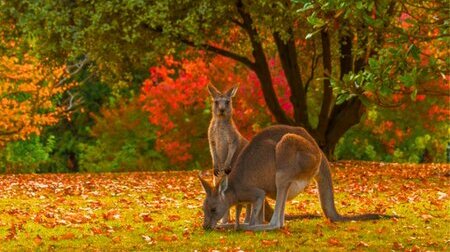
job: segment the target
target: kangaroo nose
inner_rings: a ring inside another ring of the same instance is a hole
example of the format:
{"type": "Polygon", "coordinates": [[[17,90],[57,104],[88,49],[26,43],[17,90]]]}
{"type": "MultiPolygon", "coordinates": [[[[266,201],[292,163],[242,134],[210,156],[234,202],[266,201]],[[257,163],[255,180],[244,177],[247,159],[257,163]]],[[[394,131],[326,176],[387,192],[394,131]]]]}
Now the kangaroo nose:
{"type": "Polygon", "coordinates": [[[224,113],[225,111],[225,109],[221,108],[219,110],[220,113],[224,113]]]}

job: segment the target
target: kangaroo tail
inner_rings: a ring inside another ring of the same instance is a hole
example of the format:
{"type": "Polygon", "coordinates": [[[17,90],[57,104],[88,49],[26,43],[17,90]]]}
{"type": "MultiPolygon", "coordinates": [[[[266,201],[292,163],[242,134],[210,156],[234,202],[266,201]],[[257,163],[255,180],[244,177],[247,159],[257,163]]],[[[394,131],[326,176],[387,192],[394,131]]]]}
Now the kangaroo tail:
{"type": "Polygon", "coordinates": [[[335,206],[332,179],[330,171],[329,164],[324,154],[322,154],[322,158],[318,174],[315,179],[318,185],[319,195],[321,207],[325,215],[330,221],[335,222],[343,221],[362,220],[368,220],[387,219],[392,218],[397,216],[384,215],[382,214],[365,214],[353,216],[343,216],[338,213],[335,206]]]}
{"type": "Polygon", "coordinates": [[[322,158],[318,174],[315,179],[318,186],[320,203],[323,211],[326,217],[327,218],[332,221],[340,221],[344,218],[337,212],[334,201],[334,195],[331,175],[328,162],[325,156],[322,153],[322,158]]]}

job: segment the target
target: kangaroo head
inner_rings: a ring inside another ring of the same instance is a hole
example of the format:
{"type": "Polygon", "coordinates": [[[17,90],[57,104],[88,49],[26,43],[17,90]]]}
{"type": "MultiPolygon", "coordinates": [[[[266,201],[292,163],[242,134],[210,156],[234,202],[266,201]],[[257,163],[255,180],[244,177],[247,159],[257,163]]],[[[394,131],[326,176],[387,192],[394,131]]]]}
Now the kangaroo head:
{"type": "Polygon", "coordinates": [[[236,86],[233,87],[228,90],[224,93],[222,93],[216,88],[212,85],[210,85],[212,84],[208,85],[208,89],[213,101],[212,110],[213,108],[213,115],[219,117],[230,117],[232,113],[232,97],[234,97],[237,91],[238,87],[236,86]]]}
{"type": "Polygon", "coordinates": [[[229,205],[225,198],[225,194],[224,193],[228,186],[228,177],[224,176],[220,182],[214,187],[213,187],[207,182],[199,176],[202,185],[206,193],[206,197],[203,203],[204,220],[203,225],[203,229],[214,229],[220,219],[222,219],[229,209],[229,205]]]}

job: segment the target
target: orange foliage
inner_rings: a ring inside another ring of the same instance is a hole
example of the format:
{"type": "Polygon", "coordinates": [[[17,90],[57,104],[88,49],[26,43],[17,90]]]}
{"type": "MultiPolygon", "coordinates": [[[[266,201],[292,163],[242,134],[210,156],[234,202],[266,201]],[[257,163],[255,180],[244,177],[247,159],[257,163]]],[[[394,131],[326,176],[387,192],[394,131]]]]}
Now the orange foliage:
{"type": "Polygon", "coordinates": [[[23,60],[19,61],[16,57],[10,57],[2,56],[0,62],[0,119],[0,146],[10,141],[26,139],[31,134],[39,134],[44,126],[55,124],[59,119],[61,115],[65,114],[65,109],[60,105],[55,104],[54,100],[56,96],[62,95],[67,89],[72,88],[74,84],[59,85],[59,81],[65,76],[64,68],[49,69],[41,66],[37,60],[26,55],[23,60]]]}

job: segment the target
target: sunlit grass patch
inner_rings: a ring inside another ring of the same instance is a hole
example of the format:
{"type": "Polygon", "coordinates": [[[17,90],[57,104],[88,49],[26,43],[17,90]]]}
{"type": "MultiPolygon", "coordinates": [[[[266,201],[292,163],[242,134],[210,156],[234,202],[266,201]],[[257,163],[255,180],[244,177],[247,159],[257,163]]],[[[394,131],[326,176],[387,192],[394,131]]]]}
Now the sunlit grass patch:
{"type": "Polygon", "coordinates": [[[194,172],[127,173],[109,174],[60,174],[0,176],[0,247],[2,251],[21,250],[164,250],[170,251],[191,250],[207,251],[212,250],[300,250],[304,251],[323,250],[426,250],[437,251],[448,250],[450,245],[450,216],[449,179],[446,175],[450,170],[449,165],[407,165],[354,162],[334,163],[334,180],[337,210],[342,214],[348,215],[372,212],[379,212],[400,216],[394,219],[364,222],[330,223],[322,215],[314,184],[287,205],[287,213],[293,216],[305,214],[320,215],[320,218],[288,220],[284,229],[271,232],[255,232],[227,230],[205,231],[201,228],[203,216],[201,206],[204,194],[194,172]]]}

